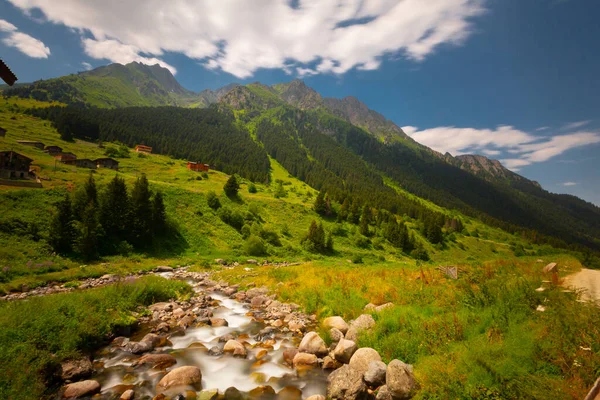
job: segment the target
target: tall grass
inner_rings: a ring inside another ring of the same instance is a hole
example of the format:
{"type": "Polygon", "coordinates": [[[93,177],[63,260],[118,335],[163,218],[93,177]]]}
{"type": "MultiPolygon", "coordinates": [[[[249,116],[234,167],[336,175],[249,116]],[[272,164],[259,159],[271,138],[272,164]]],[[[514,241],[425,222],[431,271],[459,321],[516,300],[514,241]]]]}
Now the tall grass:
{"type": "Polygon", "coordinates": [[[55,389],[57,368],[63,360],[89,353],[103,342],[111,332],[134,325],[135,321],[131,314],[139,305],[148,305],[157,301],[165,301],[190,292],[189,286],[183,282],[166,280],[158,277],[145,277],[136,281],[87,291],[32,298],[25,301],[0,303],[0,363],[2,370],[0,377],[0,399],[38,399],[46,397],[55,389]]]}

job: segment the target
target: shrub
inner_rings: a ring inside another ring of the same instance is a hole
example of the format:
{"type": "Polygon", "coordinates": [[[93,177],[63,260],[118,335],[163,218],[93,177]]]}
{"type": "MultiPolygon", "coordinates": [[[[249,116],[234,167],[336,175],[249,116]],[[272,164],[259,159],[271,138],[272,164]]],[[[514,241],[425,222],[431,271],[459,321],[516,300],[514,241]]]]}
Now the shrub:
{"type": "Polygon", "coordinates": [[[362,255],[359,254],[355,254],[352,258],[352,263],[357,264],[361,264],[363,263],[363,259],[362,255]]]}
{"type": "Polygon", "coordinates": [[[266,247],[263,241],[259,236],[251,235],[246,241],[244,248],[245,253],[251,256],[262,256],[267,255],[266,247]]]}
{"type": "Polygon", "coordinates": [[[219,211],[219,216],[222,221],[227,224],[231,226],[237,230],[241,230],[244,225],[245,220],[243,215],[239,211],[230,209],[229,207],[222,207],[219,211]]]}
{"type": "Polygon", "coordinates": [[[250,183],[248,187],[248,192],[251,193],[257,193],[257,189],[254,183],[250,183]]]}
{"type": "Polygon", "coordinates": [[[430,259],[428,254],[426,250],[424,249],[422,245],[419,245],[410,253],[411,257],[412,257],[418,260],[427,261],[430,259]]]}
{"type": "Polygon", "coordinates": [[[214,191],[211,191],[207,193],[207,205],[214,210],[217,210],[222,207],[219,199],[214,191]]]}

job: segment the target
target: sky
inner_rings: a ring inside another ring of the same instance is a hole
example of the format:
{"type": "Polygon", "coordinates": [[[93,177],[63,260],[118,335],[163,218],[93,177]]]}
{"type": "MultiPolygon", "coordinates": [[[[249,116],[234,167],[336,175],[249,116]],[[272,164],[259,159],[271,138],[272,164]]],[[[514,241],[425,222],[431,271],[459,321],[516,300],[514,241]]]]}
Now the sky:
{"type": "Polygon", "coordinates": [[[600,0],[231,0],[85,0],[0,0],[0,56],[23,82],[56,77],[109,64],[135,61],[167,67],[184,87],[191,90],[215,89],[233,82],[274,84],[300,78],[324,96],[333,97],[354,96],[402,127],[414,139],[438,151],[455,155],[476,153],[500,160],[506,167],[538,183],[551,192],[573,194],[600,206],[600,23],[600,0]]]}

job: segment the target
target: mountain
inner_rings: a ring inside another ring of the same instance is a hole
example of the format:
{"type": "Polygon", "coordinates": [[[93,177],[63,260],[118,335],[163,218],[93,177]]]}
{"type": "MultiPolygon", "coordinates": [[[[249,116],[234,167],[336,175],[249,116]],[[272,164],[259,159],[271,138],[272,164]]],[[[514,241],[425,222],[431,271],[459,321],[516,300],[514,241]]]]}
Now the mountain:
{"type": "Polygon", "coordinates": [[[481,178],[491,182],[518,183],[530,184],[539,188],[541,188],[538,182],[532,181],[507,169],[497,160],[492,160],[484,156],[478,155],[462,155],[454,157],[447,153],[445,154],[445,160],[450,163],[481,178]]]}

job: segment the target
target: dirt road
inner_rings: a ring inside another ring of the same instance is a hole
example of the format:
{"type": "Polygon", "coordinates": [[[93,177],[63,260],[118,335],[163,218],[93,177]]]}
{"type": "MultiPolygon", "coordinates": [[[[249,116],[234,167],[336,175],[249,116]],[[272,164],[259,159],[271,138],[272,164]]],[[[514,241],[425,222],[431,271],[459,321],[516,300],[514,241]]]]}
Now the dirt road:
{"type": "Polygon", "coordinates": [[[565,277],[564,286],[585,289],[585,291],[582,297],[583,300],[591,300],[600,301],[600,270],[583,269],[574,274],[565,277]]]}

